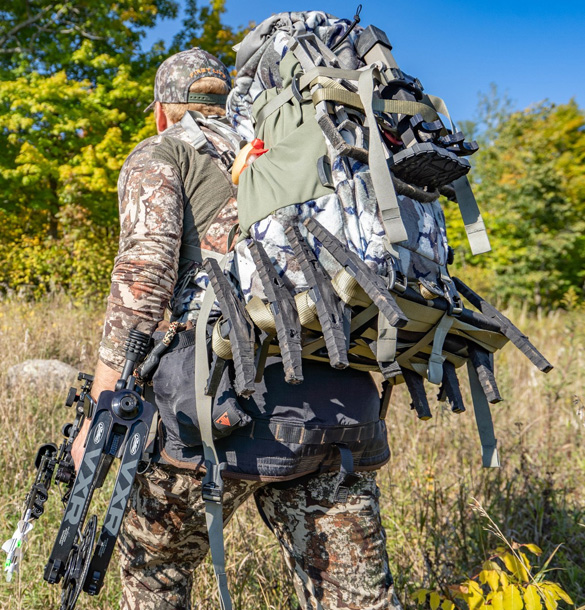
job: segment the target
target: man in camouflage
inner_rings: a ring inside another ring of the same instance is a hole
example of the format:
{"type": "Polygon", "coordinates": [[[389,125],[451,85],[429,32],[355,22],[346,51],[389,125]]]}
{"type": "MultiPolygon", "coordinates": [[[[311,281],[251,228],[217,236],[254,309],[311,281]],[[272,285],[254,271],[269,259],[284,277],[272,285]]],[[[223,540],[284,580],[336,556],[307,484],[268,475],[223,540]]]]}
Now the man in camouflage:
{"type": "MultiPolygon", "coordinates": [[[[126,160],[118,182],[120,213],[120,245],[112,276],[112,283],[93,391],[95,399],[104,390],[114,388],[124,361],[124,340],[132,327],[149,334],[164,326],[164,310],[171,303],[174,319],[195,320],[205,283],[198,274],[199,267],[181,255],[186,246],[226,253],[229,230],[236,220],[235,193],[227,172],[235,139],[225,132],[201,127],[207,142],[201,147],[195,131],[188,128],[188,111],[196,110],[205,115],[222,114],[230,79],[225,65],[198,48],[176,54],[165,61],[156,73],[154,109],[158,135],[141,142],[126,160]]],[[[400,607],[395,600],[379,507],[379,495],[374,472],[365,472],[350,486],[344,502],[337,499],[337,473],[326,472],[283,484],[270,481],[226,477],[223,501],[224,520],[227,524],[236,509],[252,495],[281,546],[286,564],[291,571],[301,607],[308,610],[364,609],[381,610],[400,607]]],[[[124,610],[189,609],[194,570],[202,562],[209,548],[201,486],[203,474],[201,447],[177,449],[183,425],[177,411],[167,411],[158,403],[165,381],[154,376],[154,394],[162,418],[156,456],[146,473],[138,475],[119,539],[123,593],[121,606],[124,610]],[[172,430],[178,426],[178,435],[172,446],[172,430]]],[[[74,458],[79,464],[89,422],[74,443],[74,458]]]]}

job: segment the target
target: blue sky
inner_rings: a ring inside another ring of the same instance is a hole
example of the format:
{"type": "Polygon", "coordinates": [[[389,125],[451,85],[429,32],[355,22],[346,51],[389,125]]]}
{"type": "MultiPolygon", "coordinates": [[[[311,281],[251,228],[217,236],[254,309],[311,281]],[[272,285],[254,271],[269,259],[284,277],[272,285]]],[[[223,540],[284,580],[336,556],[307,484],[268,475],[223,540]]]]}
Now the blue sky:
{"type": "MultiPolygon", "coordinates": [[[[546,98],[556,103],[566,103],[572,96],[585,109],[585,0],[563,0],[555,2],[540,0],[466,0],[362,0],[361,25],[375,24],[386,32],[394,48],[394,55],[398,63],[406,72],[419,77],[427,92],[440,96],[445,100],[455,120],[473,119],[476,114],[479,92],[487,93],[492,82],[513,101],[514,109],[525,108],[546,98]]],[[[276,11],[322,9],[339,17],[353,18],[358,1],[354,0],[321,0],[310,4],[280,0],[245,2],[227,0],[224,21],[233,26],[245,25],[250,21],[259,22],[276,11]]],[[[180,24],[180,20],[163,21],[147,36],[145,47],[162,38],[169,43],[180,24]]]]}

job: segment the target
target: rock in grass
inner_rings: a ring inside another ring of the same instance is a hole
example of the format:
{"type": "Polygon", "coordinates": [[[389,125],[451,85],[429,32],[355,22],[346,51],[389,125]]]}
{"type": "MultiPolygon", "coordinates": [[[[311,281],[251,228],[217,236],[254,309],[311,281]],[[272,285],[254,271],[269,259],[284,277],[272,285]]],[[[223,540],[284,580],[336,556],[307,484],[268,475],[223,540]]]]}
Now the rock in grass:
{"type": "Polygon", "coordinates": [[[54,359],[33,359],[11,366],[7,372],[7,386],[12,389],[27,387],[34,387],[38,390],[45,391],[63,391],[76,382],[78,370],[75,368],[61,361],[54,359]]]}

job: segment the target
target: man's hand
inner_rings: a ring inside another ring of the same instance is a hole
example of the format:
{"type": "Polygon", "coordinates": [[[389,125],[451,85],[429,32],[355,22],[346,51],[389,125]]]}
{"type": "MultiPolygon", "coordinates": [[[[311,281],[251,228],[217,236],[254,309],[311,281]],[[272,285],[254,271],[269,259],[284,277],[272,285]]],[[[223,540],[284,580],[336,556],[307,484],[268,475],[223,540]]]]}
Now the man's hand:
{"type": "MultiPolygon", "coordinates": [[[[120,377],[120,372],[110,367],[101,361],[98,361],[91,392],[93,398],[97,402],[102,391],[107,390],[114,390],[116,383],[120,377]]],[[[83,425],[73,443],[71,452],[76,471],[78,470],[83,457],[87,435],[92,421],[86,418],[83,425]]]]}

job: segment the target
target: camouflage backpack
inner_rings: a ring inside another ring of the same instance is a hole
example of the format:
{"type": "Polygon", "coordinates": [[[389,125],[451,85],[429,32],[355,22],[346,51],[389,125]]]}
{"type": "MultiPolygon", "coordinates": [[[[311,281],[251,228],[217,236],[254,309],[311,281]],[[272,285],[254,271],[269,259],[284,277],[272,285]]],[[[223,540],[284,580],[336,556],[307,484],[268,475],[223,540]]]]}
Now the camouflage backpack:
{"type": "MultiPolygon", "coordinates": [[[[235,128],[252,143],[240,155],[252,154],[254,161],[248,165],[237,159],[234,165],[239,182],[238,217],[242,236],[227,267],[239,298],[226,293],[225,277],[215,262],[206,263],[223,315],[214,330],[213,349],[220,362],[234,358],[238,394],[249,395],[267,354],[281,352],[287,383],[301,383],[303,359],[329,361],[334,368],[350,367],[382,372],[389,388],[405,381],[412,397],[412,406],[421,420],[431,417],[423,379],[439,387],[439,395],[457,413],[465,411],[455,369],[468,365],[485,467],[499,464],[489,405],[501,401],[493,373],[493,353],[510,340],[544,372],[553,368],[512,323],[447,270],[451,255],[439,193],[459,202],[473,253],[489,251],[489,241],[466,175],[471,166],[465,157],[478,149],[438,115],[449,115],[443,100],[425,93],[420,82],[397,67],[386,34],[372,26],[364,29],[348,21],[313,11],[273,15],[247,36],[238,48],[236,83],[228,99],[228,113],[235,128]],[[466,308],[462,296],[478,310],[466,308]]],[[[206,391],[213,393],[212,381],[206,391]]]]}
{"type": "Polygon", "coordinates": [[[216,260],[203,263],[211,282],[197,323],[199,376],[197,407],[208,470],[203,492],[210,505],[221,496],[221,476],[212,440],[209,401],[214,394],[226,360],[234,360],[236,393],[249,397],[269,354],[280,353],[287,383],[301,384],[303,359],[323,360],[340,369],[348,367],[381,372],[385,380],[384,404],[388,404],[393,385],[405,382],[412,398],[412,407],[422,421],[432,417],[423,381],[438,386],[439,395],[457,414],[465,411],[455,369],[467,366],[485,467],[500,465],[489,405],[501,401],[493,370],[493,353],[510,340],[544,373],[553,367],[507,318],[448,271],[452,256],[447,240],[444,215],[438,199],[441,194],[459,204],[473,254],[490,250],[485,228],[466,175],[471,167],[466,157],[479,148],[454,128],[443,100],[425,92],[419,80],[403,72],[394,61],[387,36],[376,27],[359,28],[359,13],[352,22],[317,11],[276,14],[258,25],[238,47],[236,81],[226,106],[234,128],[249,142],[234,161],[233,180],[239,182],[238,214],[241,237],[222,270],[216,260]],[[214,327],[210,371],[203,347],[207,317],[216,296],[222,315],[214,327]]]}

